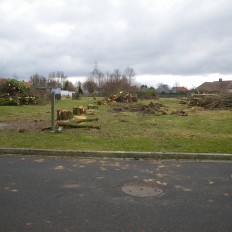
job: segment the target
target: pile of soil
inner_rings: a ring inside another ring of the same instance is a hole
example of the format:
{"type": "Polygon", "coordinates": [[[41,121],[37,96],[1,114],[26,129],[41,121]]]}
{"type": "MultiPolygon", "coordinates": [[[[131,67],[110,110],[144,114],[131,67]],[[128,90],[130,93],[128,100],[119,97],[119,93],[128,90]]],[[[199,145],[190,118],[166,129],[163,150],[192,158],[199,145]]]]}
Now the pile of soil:
{"type": "Polygon", "coordinates": [[[129,104],[111,107],[110,110],[110,111],[117,112],[140,112],[146,114],[164,115],[166,115],[168,110],[167,107],[160,103],[155,103],[151,101],[148,105],[140,104],[129,104]]]}

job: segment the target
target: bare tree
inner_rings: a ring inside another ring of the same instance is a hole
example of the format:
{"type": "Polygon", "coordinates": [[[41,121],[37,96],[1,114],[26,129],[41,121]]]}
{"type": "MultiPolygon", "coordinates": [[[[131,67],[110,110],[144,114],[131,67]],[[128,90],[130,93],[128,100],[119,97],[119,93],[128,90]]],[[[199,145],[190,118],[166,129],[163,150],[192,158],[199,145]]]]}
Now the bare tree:
{"type": "Polygon", "coordinates": [[[159,83],[157,88],[156,91],[158,93],[170,93],[170,88],[167,84],[159,83]]]}
{"type": "Polygon", "coordinates": [[[92,77],[88,77],[84,83],[83,84],[83,89],[84,89],[90,93],[88,94],[92,94],[95,95],[95,93],[98,87],[96,83],[92,77]]]}
{"type": "Polygon", "coordinates": [[[33,86],[45,86],[47,83],[47,79],[43,76],[36,73],[37,74],[32,75],[30,78],[30,82],[31,82],[33,86]]]}
{"type": "Polygon", "coordinates": [[[64,84],[67,79],[67,76],[65,76],[63,71],[58,71],[54,72],[51,72],[48,76],[48,82],[50,82],[57,83],[58,87],[63,88],[64,88],[64,84]]]}
{"type": "Polygon", "coordinates": [[[103,72],[98,68],[97,63],[95,63],[95,66],[93,70],[90,74],[91,79],[97,84],[97,86],[98,94],[101,95],[102,93],[102,88],[104,81],[105,76],[103,72]]]}
{"type": "Polygon", "coordinates": [[[63,90],[74,91],[75,91],[75,87],[73,83],[67,80],[66,80],[63,85],[63,90]]]}
{"type": "Polygon", "coordinates": [[[87,79],[83,84],[83,88],[89,92],[89,93],[93,93],[97,91],[99,95],[104,95],[108,96],[112,94],[116,93],[120,91],[130,91],[130,90],[135,88],[135,86],[132,86],[134,81],[135,72],[134,72],[133,68],[129,67],[126,68],[124,73],[122,74],[120,70],[118,69],[113,69],[115,70],[111,73],[107,72],[105,75],[98,67],[96,62],[94,69],[90,74],[90,75],[87,79]]]}
{"type": "Polygon", "coordinates": [[[132,86],[134,82],[135,72],[133,68],[128,66],[125,70],[125,76],[127,77],[129,85],[132,86]]]}

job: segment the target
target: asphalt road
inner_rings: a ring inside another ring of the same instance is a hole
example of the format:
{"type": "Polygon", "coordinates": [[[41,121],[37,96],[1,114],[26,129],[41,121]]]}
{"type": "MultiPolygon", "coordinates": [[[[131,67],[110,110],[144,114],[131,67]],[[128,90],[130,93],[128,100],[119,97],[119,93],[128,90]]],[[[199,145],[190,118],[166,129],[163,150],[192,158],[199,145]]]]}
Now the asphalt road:
{"type": "Polygon", "coordinates": [[[9,156],[0,156],[0,232],[22,232],[26,231],[51,232],[80,232],[84,231],[97,232],[131,231],[140,232],[186,232],[212,232],[232,232],[232,161],[216,162],[180,161],[133,160],[111,159],[92,159],[48,157],[28,157],[8,155],[9,156]],[[125,184],[133,182],[137,183],[142,182],[153,183],[164,191],[160,195],[153,197],[135,197],[125,194],[121,188],[125,184]]]}

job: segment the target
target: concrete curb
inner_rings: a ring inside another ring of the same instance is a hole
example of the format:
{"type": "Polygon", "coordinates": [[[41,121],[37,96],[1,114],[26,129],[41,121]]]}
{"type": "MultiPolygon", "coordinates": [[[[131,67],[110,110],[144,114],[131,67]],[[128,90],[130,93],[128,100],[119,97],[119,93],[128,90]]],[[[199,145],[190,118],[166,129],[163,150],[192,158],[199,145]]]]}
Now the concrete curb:
{"type": "Polygon", "coordinates": [[[232,160],[232,154],[209,153],[190,153],[168,152],[148,152],[114,151],[105,151],[71,150],[59,150],[39,149],[17,148],[0,148],[0,155],[8,154],[31,155],[38,155],[57,156],[61,156],[84,157],[101,157],[124,158],[131,158],[138,159],[142,158],[157,159],[174,159],[203,160],[232,160]]]}

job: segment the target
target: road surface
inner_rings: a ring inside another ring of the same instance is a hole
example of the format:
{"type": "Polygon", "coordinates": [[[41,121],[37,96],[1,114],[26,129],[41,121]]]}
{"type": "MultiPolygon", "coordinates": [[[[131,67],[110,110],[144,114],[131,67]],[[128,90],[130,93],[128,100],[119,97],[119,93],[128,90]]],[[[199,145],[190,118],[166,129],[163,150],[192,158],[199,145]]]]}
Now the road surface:
{"type": "Polygon", "coordinates": [[[155,232],[197,232],[232,232],[232,161],[221,162],[177,161],[115,159],[55,157],[3,155],[0,159],[0,232],[23,232],[27,231],[50,232],[112,232],[116,231],[155,232]],[[152,197],[134,197],[123,192],[121,187],[131,183],[148,183],[153,184],[163,191],[159,195],[152,197]]]}

